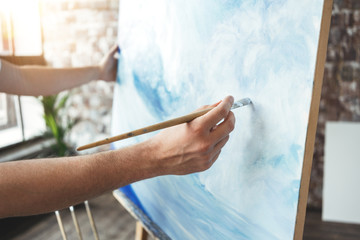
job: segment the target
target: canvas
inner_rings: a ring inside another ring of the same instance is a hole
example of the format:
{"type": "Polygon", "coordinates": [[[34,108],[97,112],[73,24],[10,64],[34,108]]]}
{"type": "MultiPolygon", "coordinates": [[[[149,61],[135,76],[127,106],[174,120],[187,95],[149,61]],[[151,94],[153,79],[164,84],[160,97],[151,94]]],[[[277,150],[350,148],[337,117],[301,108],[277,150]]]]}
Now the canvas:
{"type": "MultiPolygon", "coordinates": [[[[119,33],[119,43],[121,50],[117,83],[114,98],[112,131],[114,135],[149,125],[188,113],[203,105],[217,102],[227,95],[232,95],[237,99],[248,97],[252,99],[253,106],[234,110],[236,126],[219,158],[208,171],[184,176],[163,176],[135,183],[126,189],[128,194],[161,229],[173,239],[293,239],[309,115],[324,0],[195,0],[191,1],[177,0],[122,0],[120,4],[119,33]]],[[[114,149],[150,138],[152,133],[116,143],[114,149]]]]}

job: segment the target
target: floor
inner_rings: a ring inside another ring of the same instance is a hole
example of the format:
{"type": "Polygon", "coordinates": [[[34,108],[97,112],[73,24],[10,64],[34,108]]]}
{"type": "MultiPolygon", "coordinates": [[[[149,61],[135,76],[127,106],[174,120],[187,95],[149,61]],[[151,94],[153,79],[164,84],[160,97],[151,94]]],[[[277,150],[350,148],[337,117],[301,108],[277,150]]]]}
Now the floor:
{"type": "MultiPolygon", "coordinates": [[[[109,193],[95,199],[89,201],[90,205],[96,224],[100,240],[113,240],[111,239],[123,240],[134,239],[135,229],[135,222],[131,215],[126,212],[114,198],[111,193],[109,193]]],[[[7,219],[7,222],[0,221],[0,239],[23,240],[33,239],[40,240],[62,240],[61,234],[54,213],[21,219],[7,219]]],[[[360,225],[332,223],[326,223],[321,221],[321,212],[314,210],[308,210],[305,224],[304,235],[304,240],[360,240],[360,225]]],[[[76,207],[76,211],[83,238],[84,239],[94,239],[84,206],[80,205],[76,207]]],[[[62,210],[61,213],[68,239],[78,239],[72,221],[71,216],[68,210],[62,210]]]]}
{"type": "MultiPolygon", "coordinates": [[[[109,193],[89,201],[90,206],[99,236],[100,240],[110,240],[114,239],[119,240],[123,240],[134,239],[135,233],[135,221],[131,215],[124,209],[112,195],[112,193],[109,193]]],[[[61,233],[54,213],[45,215],[37,216],[18,220],[18,223],[12,223],[12,227],[5,229],[6,224],[0,222],[0,239],[23,240],[35,239],[38,240],[62,240],[61,233]]],[[[80,205],[75,208],[76,215],[80,226],[82,236],[84,240],[91,239],[95,239],[93,235],[84,205],[80,205]]],[[[71,215],[68,209],[60,211],[60,214],[63,222],[67,237],[68,240],[78,239],[71,215]]]]}
{"type": "Polygon", "coordinates": [[[360,240],[360,224],[347,224],[339,223],[325,222],[321,221],[321,211],[313,210],[308,210],[306,216],[305,226],[304,231],[304,240],[360,240]]]}

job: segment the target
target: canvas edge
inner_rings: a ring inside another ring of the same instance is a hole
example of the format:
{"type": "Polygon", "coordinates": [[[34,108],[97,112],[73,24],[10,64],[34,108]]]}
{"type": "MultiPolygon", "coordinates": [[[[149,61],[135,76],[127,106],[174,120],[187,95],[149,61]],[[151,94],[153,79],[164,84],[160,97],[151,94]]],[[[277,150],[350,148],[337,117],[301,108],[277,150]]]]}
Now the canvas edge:
{"type": "Polygon", "coordinates": [[[314,82],[311,102],[309,120],[306,139],[302,172],[299,194],[299,198],[295,225],[294,240],[299,240],[303,239],[303,235],[305,220],[307,203],[309,187],[315,141],[318,118],[322,86],[324,74],[324,69],[326,58],[332,12],[333,4],[333,0],[324,0],[323,9],[320,32],[314,77],[314,82]]]}
{"type": "Polygon", "coordinates": [[[113,191],[113,195],[118,202],[127,210],[129,214],[133,216],[136,221],[142,225],[143,229],[145,229],[148,234],[154,239],[167,240],[171,240],[171,238],[153,221],[135,204],[121,191],[118,189],[113,191]]]}

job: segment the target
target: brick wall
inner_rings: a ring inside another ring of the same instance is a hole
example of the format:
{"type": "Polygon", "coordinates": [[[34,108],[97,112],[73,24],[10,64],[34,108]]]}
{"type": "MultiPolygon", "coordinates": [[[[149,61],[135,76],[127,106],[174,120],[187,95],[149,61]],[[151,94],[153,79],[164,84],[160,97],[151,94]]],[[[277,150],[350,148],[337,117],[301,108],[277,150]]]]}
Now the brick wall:
{"type": "MultiPolygon", "coordinates": [[[[119,0],[41,0],[42,12],[42,17],[44,41],[44,51],[46,60],[49,66],[58,67],[78,67],[98,64],[111,47],[116,44],[117,40],[118,12],[119,0]]],[[[68,136],[70,142],[77,145],[84,144],[109,136],[110,129],[113,83],[107,83],[98,81],[87,84],[71,91],[71,96],[68,102],[65,113],[72,119],[78,121],[68,136]]],[[[107,149],[108,145],[103,148],[107,149]]]]}
{"type": "Polygon", "coordinates": [[[325,125],[326,121],[360,121],[360,0],[334,0],[332,19],[327,56],[327,60],[325,68],[325,73],[320,106],[320,110],[316,141],[308,202],[310,206],[317,207],[321,207],[322,202],[322,198],[324,151],[325,125]]]}
{"type": "MultiPolygon", "coordinates": [[[[325,121],[360,121],[360,0],[335,0],[334,4],[328,51],[320,110],[309,196],[309,206],[321,207],[323,167],[325,121]]],[[[119,0],[43,0],[42,10],[43,14],[45,49],[45,55],[49,65],[57,67],[82,66],[97,64],[112,45],[116,43],[119,0]]],[[[71,99],[67,111],[70,116],[81,120],[74,128],[70,137],[73,142],[83,143],[108,136],[111,116],[112,93],[113,85],[101,82],[88,84],[73,91],[74,95],[71,99]]]]}

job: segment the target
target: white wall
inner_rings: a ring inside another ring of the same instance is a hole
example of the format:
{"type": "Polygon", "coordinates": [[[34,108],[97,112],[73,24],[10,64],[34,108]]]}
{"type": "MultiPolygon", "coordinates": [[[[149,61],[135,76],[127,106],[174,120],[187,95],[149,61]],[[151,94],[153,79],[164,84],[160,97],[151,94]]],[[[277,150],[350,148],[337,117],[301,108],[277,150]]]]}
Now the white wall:
{"type": "Polygon", "coordinates": [[[324,176],[323,201],[323,208],[322,217],[324,221],[330,221],[352,223],[360,223],[360,123],[332,122],[327,122],[326,126],[325,143],[324,176]]]}

